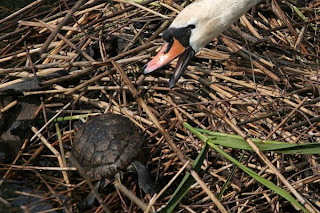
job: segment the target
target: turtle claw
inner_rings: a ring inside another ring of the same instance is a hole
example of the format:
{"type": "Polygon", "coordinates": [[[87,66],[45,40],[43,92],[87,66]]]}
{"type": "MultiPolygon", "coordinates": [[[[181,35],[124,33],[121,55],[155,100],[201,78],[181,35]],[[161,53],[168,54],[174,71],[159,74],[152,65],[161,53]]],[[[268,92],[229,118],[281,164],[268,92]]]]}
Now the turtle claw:
{"type": "Polygon", "coordinates": [[[118,171],[115,175],[115,177],[114,175],[115,180],[119,181],[121,184],[121,182],[123,178],[123,172],[122,171],[118,171]]]}

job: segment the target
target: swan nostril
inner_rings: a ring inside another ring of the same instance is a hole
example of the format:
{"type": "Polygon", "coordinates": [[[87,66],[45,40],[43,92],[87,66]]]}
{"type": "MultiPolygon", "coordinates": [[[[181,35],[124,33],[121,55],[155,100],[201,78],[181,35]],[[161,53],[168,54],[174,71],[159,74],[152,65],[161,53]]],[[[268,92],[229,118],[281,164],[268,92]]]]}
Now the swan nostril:
{"type": "Polygon", "coordinates": [[[173,38],[169,40],[171,41],[168,42],[168,45],[165,51],[164,50],[164,54],[168,53],[170,50],[173,44],[174,40],[173,38]]]}
{"type": "Polygon", "coordinates": [[[192,24],[188,26],[189,28],[194,29],[196,26],[193,24],[192,24]]]}

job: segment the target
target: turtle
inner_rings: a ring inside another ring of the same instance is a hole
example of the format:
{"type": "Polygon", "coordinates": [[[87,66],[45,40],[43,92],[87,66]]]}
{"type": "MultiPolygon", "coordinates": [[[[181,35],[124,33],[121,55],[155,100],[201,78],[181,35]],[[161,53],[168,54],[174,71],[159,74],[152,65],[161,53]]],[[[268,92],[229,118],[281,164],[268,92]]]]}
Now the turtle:
{"type": "MultiPolygon", "coordinates": [[[[109,181],[123,172],[127,171],[128,167],[134,168],[138,175],[138,183],[145,193],[150,194],[155,194],[157,190],[155,184],[151,180],[147,169],[142,163],[138,161],[138,158],[141,153],[144,142],[144,138],[141,132],[137,126],[127,118],[123,116],[114,114],[102,114],[90,119],[76,131],[71,153],[73,156],[80,164],[88,175],[90,175],[92,179],[97,181],[96,187],[100,192],[101,188],[101,185],[106,186],[101,183],[107,180],[109,181]]],[[[94,200],[87,198],[88,205],[92,204],[94,200]]]]}

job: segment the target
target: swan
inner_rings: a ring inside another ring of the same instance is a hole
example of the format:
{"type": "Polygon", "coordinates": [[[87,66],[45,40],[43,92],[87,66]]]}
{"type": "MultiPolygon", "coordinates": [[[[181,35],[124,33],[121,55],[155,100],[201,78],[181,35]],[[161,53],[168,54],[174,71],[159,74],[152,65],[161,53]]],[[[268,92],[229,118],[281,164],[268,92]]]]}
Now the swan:
{"type": "Polygon", "coordinates": [[[189,5],[180,12],[170,25],[163,33],[163,38],[165,43],[156,56],[142,68],[144,76],[145,75],[159,69],[174,59],[179,57],[174,73],[169,82],[169,87],[172,88],[183,73],[188,64],[196,53],[213,39],[226,29],[246,12],[261,0],[197,0],[189,5]]]}

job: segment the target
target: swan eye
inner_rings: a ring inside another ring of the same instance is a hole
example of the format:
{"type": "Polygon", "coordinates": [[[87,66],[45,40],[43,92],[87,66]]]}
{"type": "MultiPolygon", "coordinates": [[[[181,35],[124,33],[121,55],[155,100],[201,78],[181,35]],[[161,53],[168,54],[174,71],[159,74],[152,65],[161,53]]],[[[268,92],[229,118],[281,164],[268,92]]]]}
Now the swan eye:
{"type": "Polygon", "coordinates": [[[188,26],[190,29],[194,29],[196,26],[193,24],[192,24],[188,26]]]}

